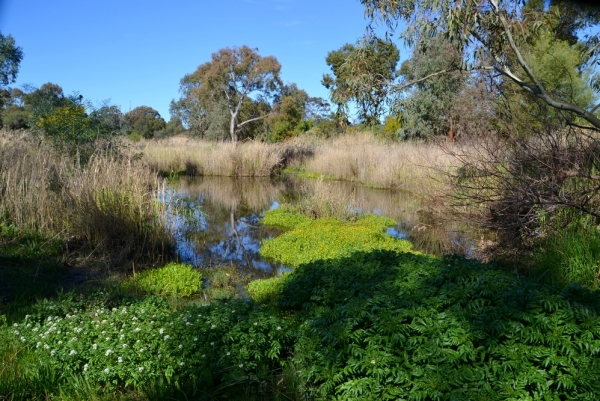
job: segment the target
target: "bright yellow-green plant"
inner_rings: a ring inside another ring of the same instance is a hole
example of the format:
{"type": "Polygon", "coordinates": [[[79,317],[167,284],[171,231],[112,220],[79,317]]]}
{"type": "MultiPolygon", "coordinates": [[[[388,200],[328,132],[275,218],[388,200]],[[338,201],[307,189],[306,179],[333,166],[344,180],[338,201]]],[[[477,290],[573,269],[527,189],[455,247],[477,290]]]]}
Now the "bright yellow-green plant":
{"type": "Polygon", "coordinates": [[[286,283],[289,273],[281,276],[264,279],[258,279],[249,283],[246,288],[247,292],[251,299],[258,303],[272,304],[276,303],[280,292],[286,283]]]}
{"type": "Polygon", "coordinates": [[[396,222],[392,219],[374,215],[367,215],[359,217],[355,222],[342,221],[330,218],[311,220],[303,216],[281,211],[276,209],[266,213],[262,223],[266,225],[275,226],[289,230],[278,237],[264,241],[259,253],[265,258],[278,261],[291,267],[297,267],[302,264],[325,259],[332,259],[349,256],[356,252],[365,252],[377,250],[386,250],[398,252],[412,252],[412,246],[408,241],[396,239],[384,233],[386,228],[395,226],[396,222]]]}
{"type": "Polygon", "coordinates": [[[190,265],[174,263],[170,263],[159,269],[148,270],[142,273],[135,275],[124,282],[123,286],[127,289],[155,295],[181,297],[188,297],[193,295],[199,293],[202,287],[202,275],[190,265]]]}

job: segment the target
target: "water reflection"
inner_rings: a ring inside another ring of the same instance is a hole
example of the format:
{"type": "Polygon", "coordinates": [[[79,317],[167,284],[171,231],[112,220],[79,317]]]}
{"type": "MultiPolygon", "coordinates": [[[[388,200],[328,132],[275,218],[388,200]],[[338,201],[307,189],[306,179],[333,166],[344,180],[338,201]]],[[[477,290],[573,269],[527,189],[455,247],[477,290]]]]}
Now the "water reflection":
{"type": "Polygon", "coordinates": [[[436,220],[423,207],[415,196],[408,192],[372,189],[346,182],[320,182],[315,180],[287,179],[280,180],[258,179],[237,179],[218,177],[204,177],[193,180],[185,180],[171,187],[167,201],[177,207],[178,213],[170,216],[171,223],[177,235],[178,254],[181,261],[195,265],[211,266],[226,264],[233,264],[257,277],[272,276],[286,268],[266,261],[257,254],[262,240],[280,234],[277,230],[261,226],[259,222],[265,211],[277,207],[280,202],[287,202],[312,193],[317,190],[345,200],[352,207],[362,211],[391,217],[400,223],[396,227],[388,230],[389,235],[410,240],[418,250],[433,254],[456,253],[468,253],[472,246],[470,239],[464,234],[464,227],[436,220]]]}

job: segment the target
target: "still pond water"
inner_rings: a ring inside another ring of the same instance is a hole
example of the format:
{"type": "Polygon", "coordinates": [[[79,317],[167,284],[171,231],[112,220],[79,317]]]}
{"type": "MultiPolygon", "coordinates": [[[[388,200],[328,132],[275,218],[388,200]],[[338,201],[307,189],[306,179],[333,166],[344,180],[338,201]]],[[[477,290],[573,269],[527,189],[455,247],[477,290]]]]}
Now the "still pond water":
{"type": "Polygon", "coordinates": [[[392,218],[398,222],[396,227],[388,230],[388,234],[411,241],[415,248],[424,252],[437,255],[448,253],[471,254],[473,246],[466,229],[454,223],[434,221],[414,195],[403,191],[372,189],[348,182],[310,180],[288,177],[284,179],[235,179],[219,177],[204,177],[191,180],[183,180],[171,186],[167,193],[167,199],[171,205],[176,205],[179,213],[170,215],[171,224],[177,235],[177,251],[180,261],[197,266],[202,265],[207,267],[227,264],[231,264],[255,277],[269,277],[289,269],[284,266],[274,264],[261,258],[258,252],[262,240],[278,235],[278,230],[260,225],[260,220],[267,210],[278,207],[280,203],[288,202],[314,192],[317,187],[320,194],[344,199],[351,208],[392,218]]]}

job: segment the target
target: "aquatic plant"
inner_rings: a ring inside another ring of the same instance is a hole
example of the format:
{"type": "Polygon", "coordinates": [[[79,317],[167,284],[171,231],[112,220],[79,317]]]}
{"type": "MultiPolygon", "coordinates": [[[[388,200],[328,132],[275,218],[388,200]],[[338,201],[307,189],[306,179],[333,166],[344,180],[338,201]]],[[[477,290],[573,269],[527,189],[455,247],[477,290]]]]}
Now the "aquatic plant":
{"type": "Polygon", "coordinates": [[[170,263],[160,268],[148,270],[133,276],[126,280],[122,284],[125,289],[143,293],[144,294],[178,297],[188,297],[200,292],[202,287],[202,275],[190,265],[175,263],[170,263]]]}

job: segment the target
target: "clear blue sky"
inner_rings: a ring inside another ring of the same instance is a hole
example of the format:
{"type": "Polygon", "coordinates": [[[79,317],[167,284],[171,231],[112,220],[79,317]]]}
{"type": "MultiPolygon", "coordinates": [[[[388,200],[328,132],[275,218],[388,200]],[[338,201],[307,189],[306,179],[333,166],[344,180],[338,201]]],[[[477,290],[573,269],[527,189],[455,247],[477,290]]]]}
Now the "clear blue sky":
{"type": "MultiPolygon", "coordinates": [[[[328,97],[327,91],[320,83],[321,76],[329,70],[324,60],[328,52],[339,48],[346,43],[353,43],[364,34],[367,22],[363,17],[363,8],[358,0],[173,0],[169,1],[137,0],[53,0],[0,0],[0,30],[4,35],[11,34],[25,53],[15,87],[30,83],[37,88],[48,81],[60,85],[67,94],[77,91],[95,104],[108,98],[125,112],[140,105],[152,106],[168,121],[170,100],[179,98],[179,79],[210,59],[211,54],[221,48],[245,45],[258,48],[261,55],[274,55],[282,65],[282,79],[287,83],[293,82],[313,96],[328,97]]],[[[401,49],[401,59],[406,58],[407,53],[401,49]]]]}

